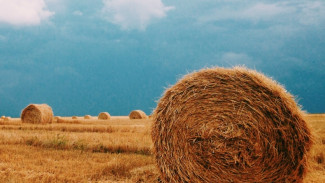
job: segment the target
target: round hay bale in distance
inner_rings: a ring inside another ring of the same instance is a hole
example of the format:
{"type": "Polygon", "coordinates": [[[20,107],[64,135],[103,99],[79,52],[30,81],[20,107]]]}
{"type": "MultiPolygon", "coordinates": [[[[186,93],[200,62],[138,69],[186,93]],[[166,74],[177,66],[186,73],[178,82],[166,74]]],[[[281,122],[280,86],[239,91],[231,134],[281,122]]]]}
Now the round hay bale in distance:
{"type": "Polygon", "coordinates": [[[90,115],[86,115],[85,114],[84,119],[91,119],[91,116],[90,115]]]}
{"type": "Polygon", "coordinates": [[[11,119],[11,117],[7,116],[2,120],[5,121],[10,121],[11,119]]]}
{"type": "Polygon", "coordinates": [[[311,132],[293,98],[281,85],[257,72],[240,67],[236,67],[232,69],[218,68],[206,69],[187,75],[166,91],[158,103],[153,115],[152,139],[154,143],[154,152],[161,176],[163,182],[259,182],[302,182],[306,169],[306,158],[312,144],[311,132]]]}
{"type": "Polygon", "coordinates": [[[145,114],[146,113],[141,110],[133,110],[129,115],[129,119],[146,119],[149,117],[145,114]]]}
{"type": "Polygon", "coordinates": [[[1,119],[5,119],[5,116],[1,116],[1,119]]]}
{"type": "Polygon", "coordinates": [[[21,119],[23,123],[52,123],[53,119],[53,112],[51,107],[46,104],[30,104],[22,111],[21,115],[21,119]]]}
{"type": "Polygon", "coordinates": [[[110,114],[107,112],[101,112],[100,114],[99,112],[98,119],[101,120],[109,120],[110,118],[110,114]]]}
{"type": "Polygon", "coordinates": [[[72,119],[78,119],[78,117],[76,116],[72,116],[72,119]]]}
{"type": "Polygon", "coordinates": [[[56,116],[52,119],[55,121],[57,121],[62,117],[60,116],[56,116]]]}

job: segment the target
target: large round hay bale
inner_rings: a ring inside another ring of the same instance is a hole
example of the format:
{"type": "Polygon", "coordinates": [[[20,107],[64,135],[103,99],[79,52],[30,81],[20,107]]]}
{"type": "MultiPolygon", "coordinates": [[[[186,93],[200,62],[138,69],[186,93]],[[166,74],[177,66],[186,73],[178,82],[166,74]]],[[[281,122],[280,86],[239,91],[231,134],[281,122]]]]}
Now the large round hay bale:
{"type": "Polygon", "coordinates": [[[110,114],[107,112],[101,112],[100,114],[99,112],[98,119],[101,120],[106,120],[110,119],[110,114]]]}
{"type": "Polygon", "coordinates": [[[129,119],[146,119],[149,117],[145,114],[146,113],[141,110],[133,110],[135,111],[131,111],[131,113],[129,115],[129,119]]]}
{"type": "Polygon", "coordinates": [[[21,115],[21,119],[23,123],[52,123],[53,117],[53,112],[51,107],[46,104],[30,104],[22,111],[21,115]]]}
{"type": "Polygon", "coordinates": [[[220,68],[206,69],[187,75],[173,86],[165,91],[154,112],[153,117],[152,137],[154,144],[154,153],[161,175],[162,182],[260,182],[302,182],[306,169],[306,157],[312,143],[310,130],[303,118],[302,113],[292,97],[281,85],[259,73],[240,67],[230,69],[220,68]]]}

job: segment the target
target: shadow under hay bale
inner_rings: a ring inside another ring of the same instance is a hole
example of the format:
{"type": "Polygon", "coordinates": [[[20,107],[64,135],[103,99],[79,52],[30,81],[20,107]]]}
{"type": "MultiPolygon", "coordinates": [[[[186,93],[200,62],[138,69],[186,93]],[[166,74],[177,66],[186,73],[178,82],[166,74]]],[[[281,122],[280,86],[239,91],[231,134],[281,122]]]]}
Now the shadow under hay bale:
{"type": "Polygon", "coordinates": [[[98,115],[98,119],[101,120],[109,120],[111,116],[110,115],[108,112],[102,112],[98,115]]]}
{"type": "Polygon", "coordinates": [[[146,119],[149,117],[145,114],[146,113],[141,110],[133,110],[135,111],[131,111],[131,113],[129,115],[129,119],[146,119]]]}
{"type": "Polygon", "coordinates": [[[154,144],[154,154],[160,171],[162,182],[288,182],[302,182],[306,171],[306,158],[312,144],[312,139],[309,127],[303,119],[302,114],[291,95],[284,90],[280,85],[261,74],[254,71],[239,67],[231,69],[218,68],[206,69],[187,75],[173,86],[165,91],[154,112],[153,117],[152,137],[154,144]]]}
{"type": "Polygon", "coordinates": [[[52,123],[53,117],[53,112],[51,107],[46,104],[30,104],[22,111],[21,115],[21,119],[23,123],[52,123]]]}

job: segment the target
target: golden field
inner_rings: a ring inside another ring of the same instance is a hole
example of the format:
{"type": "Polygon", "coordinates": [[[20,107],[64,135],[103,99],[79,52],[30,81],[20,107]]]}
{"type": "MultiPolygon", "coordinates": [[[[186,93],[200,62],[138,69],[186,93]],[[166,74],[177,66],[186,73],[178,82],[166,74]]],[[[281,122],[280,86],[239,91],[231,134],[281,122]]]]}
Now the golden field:
{"type": "MultiPolygon", "coordinates": [[[[66,117],[51,124],[29,124],[21,123],[20,119],[14,118],[8,120],[0,119],[0,182],[156,182],[158,175],[153,155],[151,153],[152,143],[150,134],[150,130],[152,121],[149,119],[131,120],[127,117],[112,117],[110,120],[84,119],[80,117],[74,120],[70,117],[66,117]]],[[[325,182],[325,114],[312,114],[305,117],[312,129],[315,137],[315,142],[309,158],[310,166],[305,182],[325,182]]]]}

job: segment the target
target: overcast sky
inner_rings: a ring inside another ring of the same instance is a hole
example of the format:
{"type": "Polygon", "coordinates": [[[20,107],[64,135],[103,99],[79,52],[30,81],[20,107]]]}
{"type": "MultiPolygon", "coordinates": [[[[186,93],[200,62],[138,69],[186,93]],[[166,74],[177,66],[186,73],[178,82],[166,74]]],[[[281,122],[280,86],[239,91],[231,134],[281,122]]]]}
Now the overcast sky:
{"type": "Polygon", "coordinates": [[[204,0],[200,1],[188,0],[173,1],[169,0],[102,0],[88,1],[66,0],[0,0],[0,115],[18,117],[22,109],[30,103],[46,103],[52,106],[55,115],[96,115],[104,110],[113,115],[127,115],[131,110],[141,109],[148,113],[152,111],[165,88],[173,84],[184,74],[207,67],[217,66],[228,67],[240,65],[255,69],[280,82],[293,95],[304,110],[313,113],[325,113],[325,0],[271,0],[204,0]]]}

